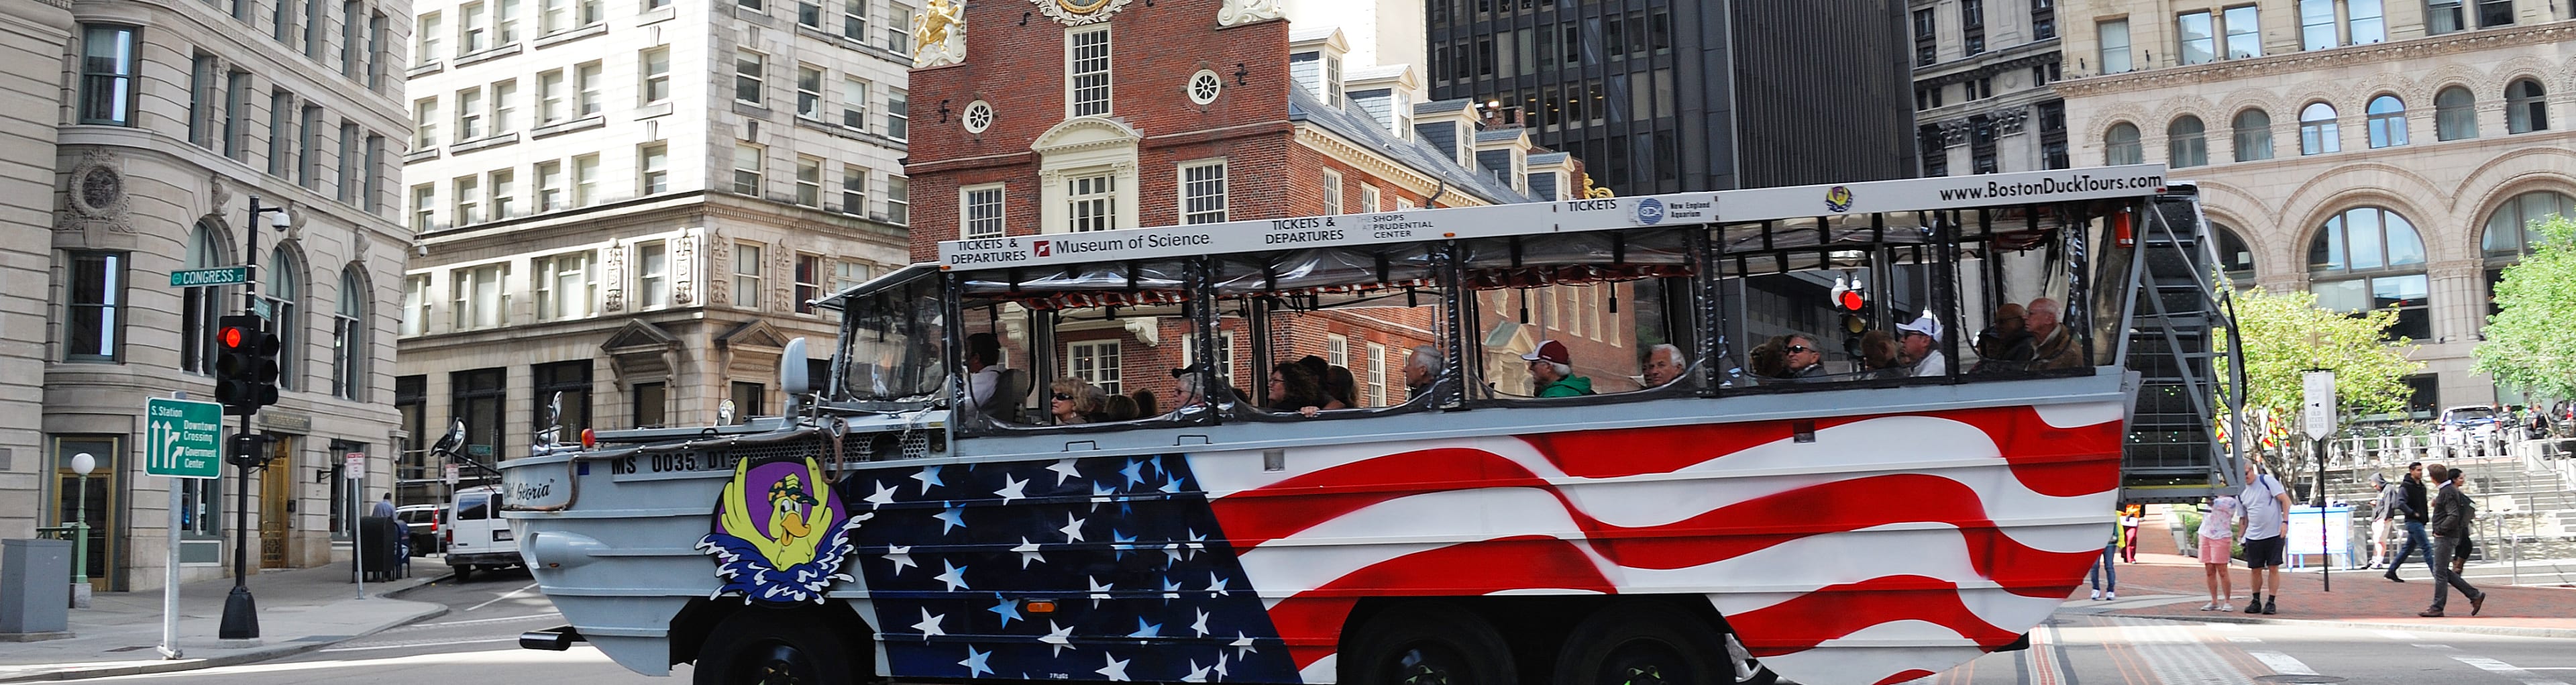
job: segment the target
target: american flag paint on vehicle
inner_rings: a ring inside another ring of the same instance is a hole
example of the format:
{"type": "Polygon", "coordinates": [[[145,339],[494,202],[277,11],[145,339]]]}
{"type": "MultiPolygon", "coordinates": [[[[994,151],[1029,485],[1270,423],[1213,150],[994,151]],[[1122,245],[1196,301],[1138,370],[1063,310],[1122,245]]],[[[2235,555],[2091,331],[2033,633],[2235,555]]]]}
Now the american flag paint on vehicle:
{"type": "Polygon", "coordinates": [[[2123,407],[2110,402],[1431,440],[1367,442],[1285,449],[1269,471],[1261,450],[907,467],[854,471],[839,485],[856,509],[877,515],[857,532],[861,570],[892,676],[1246,682],[1332,682],[1345,621],[1362,598],[1523,594],[1704,595],[1752,654],[1786,678],[1813,683],[1891,683],[1937,672],[2013,642],[2059,605],[2097,553],[2116,487],[2123,407]],[[1055,603],[1050,614],[1026,613],[1029,599],[1055,603]]]}

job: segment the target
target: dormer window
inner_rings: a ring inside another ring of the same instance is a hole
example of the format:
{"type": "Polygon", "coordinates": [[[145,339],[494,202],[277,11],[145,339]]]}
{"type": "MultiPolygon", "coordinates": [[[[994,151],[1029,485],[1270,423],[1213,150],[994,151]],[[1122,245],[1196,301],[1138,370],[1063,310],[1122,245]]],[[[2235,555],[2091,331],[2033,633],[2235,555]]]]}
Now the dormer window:
{"type": "Polygon", "coordinates": [[[1344,107],[1345,95],[1342,77],[1342,59],[1337,56],[1327,56],[1323,59],[1324,65],[1323,84],[1326,104],[1331,107],[1340,108],[1344,107]]]}

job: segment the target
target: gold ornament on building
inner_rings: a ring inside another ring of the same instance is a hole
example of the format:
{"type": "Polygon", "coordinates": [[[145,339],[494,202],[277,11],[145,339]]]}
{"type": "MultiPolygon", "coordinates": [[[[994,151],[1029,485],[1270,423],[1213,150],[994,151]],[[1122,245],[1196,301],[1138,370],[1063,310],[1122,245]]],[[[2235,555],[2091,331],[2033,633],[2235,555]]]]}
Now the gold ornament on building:
{"type": "Polygon", "coordinates": [[[1605,187],[1597,187],[1587,171],[1581,174],[1583,191],[1581,196],[1587,199],[1603,199],[1615,197],[1615,193],[1612,189],[1605,187]]]}
{"type": "Polygon", "coordinates": [[[947,65],[962,62],[965,57],[963,4],[949,0],[929,0],[923,13],[915,19],[912,34],[916,42],[913,54],[915,68],[947,65]]]}
{"type": "Polygon", "coordinates": [[[1039,12],[1066,26],[1077,26],[1107,21],[1113,15],[1129,4],[1130,0],[1030,0],[1036,5],[1039,12]]]}

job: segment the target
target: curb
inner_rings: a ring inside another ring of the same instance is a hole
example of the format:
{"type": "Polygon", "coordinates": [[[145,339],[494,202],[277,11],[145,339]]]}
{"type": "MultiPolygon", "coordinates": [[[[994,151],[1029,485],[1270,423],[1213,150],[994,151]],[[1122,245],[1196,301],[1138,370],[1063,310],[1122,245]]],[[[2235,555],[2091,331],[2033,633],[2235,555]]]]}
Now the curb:
{"type": "MultiPolygon", "coordinates": [[[[404,617],[385,622],[369,629],[326,642],[299,642],[261,647],[233,654],[203,658],[168,660],[145,664],[69,669],[0,678],[1,683],[58,681],[179,672],[253,663],[315,651],[336,644],[365,637],[397,627],[447,614],[450,609],[443,605],[429,604],[424,608],[404,617]]],[[[443,574],[413,586],[376,596],[385,599],[394,599],[415,589],[450,578],[453,574],[443,574]]]]}
{"type": "Polygon", "coordinates": [[[2183,622],[2276,625],[2331,625],[2361,629],[2472,634],[2502,636],[2551,638],[2576,638],[2576,628],[2550,628],[2515,626],[2494,626],[2371,622],[2328,619],[2294,619],[2262,618],[2226,615],[2200,616],[2177,616],[2106,613],[2094,615],[2183,622]]]}

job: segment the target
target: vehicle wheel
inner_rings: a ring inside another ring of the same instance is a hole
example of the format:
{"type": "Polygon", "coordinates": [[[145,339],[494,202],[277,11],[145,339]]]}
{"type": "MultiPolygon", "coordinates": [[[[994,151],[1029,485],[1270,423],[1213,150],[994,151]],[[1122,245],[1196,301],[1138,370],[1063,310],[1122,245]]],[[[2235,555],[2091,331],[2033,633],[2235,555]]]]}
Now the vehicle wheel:
{"type": "Polygon", "coordinates": [[[835,685],[855,682],[856,671],[843,641],[836,638],[828,626],[806,613],[754,607],[740,610],[714,625],[700,649],[692,681],[697,685],[835,685]]]}
{"type": "Polygon", "coordinates": [[[1453,605],[1441,603],[1417,603],[1392,608],[1369,621],[1345,639],[1346,650],[1339,662],[1339,681],[1356,685],[1516,685],[1517,675],[1511,653],[1499,633],[1483,619],[1453,605]]]}
{"type": "Polygon", "coordinates": [[[471,582],[475,568],[471,566],[454,566],[455,583],[464,583],[471,582]]]}
{"type": "Polygon", "coordinates": [[[1599,611],[1575,627],[1559,654],[1554,680],[1558,685],[1711,685],[1715,684],[1768,685],[1778,677],[1745,653],[1732,635],[1719,632],[1693,616],[1661,603],[1627,602],[1599,611]]]}

